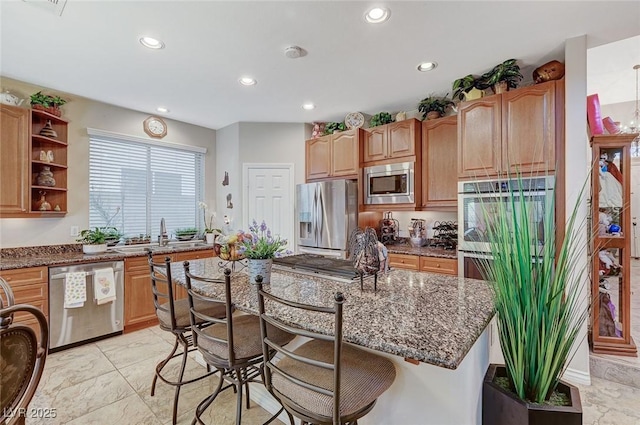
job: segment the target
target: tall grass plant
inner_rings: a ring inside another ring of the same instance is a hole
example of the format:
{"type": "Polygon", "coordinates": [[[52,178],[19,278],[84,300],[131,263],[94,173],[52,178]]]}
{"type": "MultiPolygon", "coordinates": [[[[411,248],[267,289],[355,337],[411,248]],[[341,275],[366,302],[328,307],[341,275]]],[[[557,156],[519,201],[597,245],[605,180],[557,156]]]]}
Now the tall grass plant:
{"type": "Polygon", "coordinates": [[[518,175],[516,179],[519,187],[507,193],[501,193],[507,201],[496,205],[482,204],[481,210],[486,224],[486,237],[490,244],[493,260],[478,260],[478,265],[485,278],[492,286],[495,304],[500,343],[512,389],[521,399],[540,404],[549,399],[573,355],[572,348],[588,315],[588,302],[584,297],[588,271],[581,263],[587,248],[586,239],[587,221],[580,218],[579,209],[585,190],[584,185],[565,223],[565,233],[561,244],[556,244],[555,201],[545,207],[543,225],[539,226],[535,219],[536,212],[532,203],[518,201],[526,198],[522,176],[518,175]],[[545,244],[536,243],[540,238],[545,244]]]}

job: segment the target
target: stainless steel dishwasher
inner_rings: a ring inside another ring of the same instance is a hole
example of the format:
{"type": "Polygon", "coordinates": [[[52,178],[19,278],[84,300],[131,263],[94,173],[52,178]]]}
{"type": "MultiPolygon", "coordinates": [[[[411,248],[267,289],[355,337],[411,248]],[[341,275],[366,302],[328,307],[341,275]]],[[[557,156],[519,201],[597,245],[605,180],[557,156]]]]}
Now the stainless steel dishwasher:
{"type": "Polygon", "coordinates": [[[123,329],[124,281],[124,265],[122,261],[110,261],[61,267],[49,268],[49,303],[50,351],[56,351],[117,334],[121,334],[123,329]],[[81,307],[73,308],[65,308],[65,286],[68,273],[84,272],[86,281],[86,300],[81,307]],[[115,288],[115,300],[99,306],[94,298],[95,270],[113,268],[115,288]]]}

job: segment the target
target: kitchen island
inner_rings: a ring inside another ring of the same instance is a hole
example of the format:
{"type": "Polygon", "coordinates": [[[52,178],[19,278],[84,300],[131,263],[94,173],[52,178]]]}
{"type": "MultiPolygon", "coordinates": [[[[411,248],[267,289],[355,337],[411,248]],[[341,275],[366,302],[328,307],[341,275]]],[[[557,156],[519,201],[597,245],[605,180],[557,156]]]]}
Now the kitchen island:
{"type": "MultiPolygon", "coordinates": [[[[397,372],[396,380],[390,389],[379,398],[376,407],[358,423],[364,424],[443,424],[460,425],[481,423],[481,393],[482,381],[489,362],[489,342],[487,326],[493,315],[493,305],[489,288],[484,281],[420,272],[394,270],[378,278],[378,291],[374,294],[372,278],[365,281],[365,290],[361,292],[359,282],[343,283],[274,269],[270,285],[265,285],[266,290],[280,297],[295,301],[317,305],[332,306],[334,294],[341,291],[345,296],[344,313],[344,340],[384,355],[394,362],[397,372]]],[[[310,312],[293,312],[285,307],[275,309],[268,303],[266,311],[296,326],[321,333],[333,334],[333,322],[310,312]]],[[[232,300],[238,310],[251,314],[258,314],[256,285],[250,285],[247,274],[240,272],[232,274],[232,300]]],[[[223,271],[217,258],[190,261],[192,274],[221,279],[223,271]]],[[[223,285],[196,283],[193,289],[205,295],[222,298],[223,285]]],[[[252,398],[268,410],[272,410],[266,391],[251,390],[252,398]]],[[[177,283],[185,283],[182,263],[172,263],[172,276],[177,283]]]]}

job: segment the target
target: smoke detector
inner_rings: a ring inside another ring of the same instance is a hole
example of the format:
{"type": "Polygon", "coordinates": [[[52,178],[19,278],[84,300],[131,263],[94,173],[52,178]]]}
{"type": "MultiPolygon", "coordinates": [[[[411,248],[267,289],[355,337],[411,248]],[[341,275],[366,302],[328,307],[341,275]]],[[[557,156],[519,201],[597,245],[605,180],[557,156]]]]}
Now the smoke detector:
{"type": "Polygon", "coordinates": [[[284,52],[286,57],[291,59],[295,59],[305,55],[306,53],[303,49],[297,46],[290,46],[286,48],[285,48],[284,52]]]}

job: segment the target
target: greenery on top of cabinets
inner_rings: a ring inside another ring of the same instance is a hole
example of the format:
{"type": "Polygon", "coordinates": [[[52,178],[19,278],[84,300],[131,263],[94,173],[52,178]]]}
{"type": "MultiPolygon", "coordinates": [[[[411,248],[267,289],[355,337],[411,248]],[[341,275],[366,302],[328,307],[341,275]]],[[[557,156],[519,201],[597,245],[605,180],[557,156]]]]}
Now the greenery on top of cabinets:
{"type": "Polygon", "coordinates": [[[453,94],[452,98],[455,100],[464,100],[465,96],[463,95],[474,89],[483,90],[487,88],[479,77],[470,74],[466,76],[458,79],[454,81],[452,86],[453,94]]]}
{"type": "Polygon", "coordinates": [[[380,112],[380,113],[373,115],[370,120],[370,127],[374,127],[394,122],[394,120],[390,113],[386,112],[380,112]]]}
{"type": "Polygon", "coordinates": [[[520,68],[515,59],[509,59],[497,65],[491,70],[487,72],[480,77],[480,81],[481,87],[477,88],[482,89],[491,87],[498,83],[503,81],[506,82],[509,89],[513,89],[517,88],[519,82],[522,80],[523,76],[520,71],[520,68]]]}
{"type": "Polygon", "coordinates": [[[422,119],[424,120],[429,112],[438,112],[441,116],[445,115],[448,108],[454,106],[454,102],[450,99],[445,96],[441,97],[430,94],[429,96],[421,100],[418,106],[418,109],[423,115],[422,119]]]}
{"type": "Polygon", "coordinates": [[[46,95],[40,91],[30,96],[30,105],[41,105],[44,107],[50,107],[54,106],[58,107],[64,105],[67,101],[58,96],[54,96],[46,95]]]}
{"type": "Polygon", "coordinates": [[[347,130],[346,124],[343,122],[329,122],[325,124],[324,135],[328,135],[347,130]]]}

